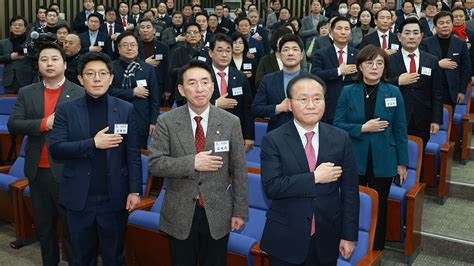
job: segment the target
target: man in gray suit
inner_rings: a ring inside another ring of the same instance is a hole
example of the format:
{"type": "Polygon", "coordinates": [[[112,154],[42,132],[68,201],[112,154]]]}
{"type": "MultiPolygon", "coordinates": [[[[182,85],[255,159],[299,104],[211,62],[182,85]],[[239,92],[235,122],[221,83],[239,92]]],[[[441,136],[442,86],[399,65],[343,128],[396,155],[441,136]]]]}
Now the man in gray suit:
{"type": "Polygon", "coordinates": [[[24,48],[24,44],[27,40],[26,31],[27,24],[26,19],[20,16],[14,16],[10,21],[10,37],[2,40],[0,40],[0,64],[4,64],[5,68],[3,78],[4,92],[10,94],[17,94],[19,88],[28,85],[32,83],[35,72],[33,67],[34,63],[32,57],[28,56],[26,48],[24,48]]]}
{"type": "Polygon", "coordinates": [[[199,260],[199,265],[226,265],[226,253],[230,230],[240,230],[248,213],[246,162],[243,139],[239,119],[235,116],[210,104],[214,88],[211,69],[206,63],[193,60],[181,70],[178,79],[178,90],[187,100],[187,104],[158,117],[156,127],[152,137],[149,162],[149,169],[152,175],[166,176],[168,179],[166,192],[160,216],[160,229],[168,235],[172,265],[197,265],[199,260]]]}
{"type": "Polygon", "coordinates": [[[59,190],[59,182],[63,169],[63,165],[50,157],[47,147],[55,116],[54,112],[57,105],[68,100],[84,95],[83,88],[67,80],[64,75],[66,67],[66,56],[61,47],[54,43],[48,43],[40,48],[38,62],[39,71],[43,78],[43,82],[31,84],[20,89],[16,102],[7,125],[11,134],[20,134],[28,136],[28,142],[26,148],[24,174],[28,178],[35,219],[36,228],[41,247],[42,265],[57,265],[59,261],[59,252],[58,235],[55,229],[59,218],[63,223],[63,230],[64,242],[68,257],[67,261],[71,262],[72,256],[69,235],[64,217],[64,209],[58,204],[59,190]]]}

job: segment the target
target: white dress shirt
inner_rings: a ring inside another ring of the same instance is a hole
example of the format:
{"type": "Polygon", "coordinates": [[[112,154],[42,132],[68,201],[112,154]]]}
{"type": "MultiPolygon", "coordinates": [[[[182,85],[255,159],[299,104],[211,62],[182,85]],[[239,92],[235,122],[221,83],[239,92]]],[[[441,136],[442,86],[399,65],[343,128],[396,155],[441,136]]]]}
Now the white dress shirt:
{"type": "MultiPolygon", "coordinates": [[[[401,51],[404,62],[407,72],[408,74],[410,70],[410,64],[411,60],[409,56],[410,53],[409,52],[402,48],[401,51]]],[[[420,57],[420,54],[419,49],[417,49],[412,53],[415,54],[415,58],[414,56],[416,67],[416,72],[418,73],[420,57]]]]}
{"type": "Polygon", "coordinates": [[[390,31],[385,32],[387,33],[382,33],[381,31],[377,30],[377,32],[380,44],[380,49],[381,47],[382,49],[383,39],[382,35],[386,35],[387,49],[391,49],[389,39],[390,31]]]}
{"type": "MultiPolygon", "coordinates": [[[[315,132],[312,139],[312,145],[315,152],[315,157],[317,162],[318,157],[319,145],[319,123],[317,123],[311,131],[315,132]]],[[[295,120],[293,120],[299,136],[301,140],[303,146],[303,150],[305,148],[307,141],[307,137],[306,139],[305,133],[310,132],[305,129],[295,120]]]]}
{"type": "MultiPolygon", "coordinates": [[[[341,50],[343,50],[343,54],[342,55],[343,59],[343,63],[346,64],[347,64],[348,51],[348,47],[347,45],[341,50]]],[[[334,43],[333,47],[334,46],[336,53],[336,57],[339,61],[339,52],[340,48],[338,48],[334,43]]],[[[337,70],[338,72],[338,76],[341,76],[342,74],[340,69],[338,66],[337,70]]]]}
{"type": "MultiPolygon", "coordinates": [[[[202,117],[202,119],[200,123],[203,128],[204,134],[205,137],[207,133],[207,128],[209,121],[209,115],[210,105],[208,105],[208,106],[205,110],[200,116],[202,117]]],[[[195,137],[197,125],[197,123],[194,118],[195,117],[199,115],[197,114],[188,106],[192,127],[193,135],[195,137]]]]}

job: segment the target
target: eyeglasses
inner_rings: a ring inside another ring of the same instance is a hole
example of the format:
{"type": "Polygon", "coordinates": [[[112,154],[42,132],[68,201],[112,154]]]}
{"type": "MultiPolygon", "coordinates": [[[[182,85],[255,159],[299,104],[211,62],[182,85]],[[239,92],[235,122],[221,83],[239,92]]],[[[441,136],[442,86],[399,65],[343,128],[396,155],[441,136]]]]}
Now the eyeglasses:
{"type": "Polygon", "coordinates": [[[135,43],[124,43],[120,44],[120,47],[127,48],[136,48],[137,46],[137,44],[135,43]]]}
{"type": "Polygon", "coordinates": [[[384,66],[384,61],[366,61],[362,63],[367,67],[372,68],[374,65],[375,64],[377,68],[383,68],[384,66]]]}
{"type": "Polygon", "coordinates": [[[318,105],[324,102],[324,98],[320,97],[309,98],[303,97],[305,98],[292,99],[295,100],[299,103],[306,106],[307,105],[311,102],[315,105],[318,105]]]}
{"type": "Polygon", "coordinates": [[[229,55],[230,54],[232,54],[232,50],[231,50],[215,49],[214,52],[215,52],[222,55],[225,53],[229,55]]]}
{"type": "Polygon", "coordinates": [[[186,32],[187,35],[196,35],[200,33],[199,31],[189,31],[191,32],[186,32]]]}
{"type": "Polygon", "coordinates": [[[100,79],[105,79],[109,77],[110,73],[110,72],[105,71],[101,71],[97,72],[89,71],[90,72],[86,72],[82,74],[87,77],[87,78],[92,80],[93,79],[98,75],[100,79]]]}

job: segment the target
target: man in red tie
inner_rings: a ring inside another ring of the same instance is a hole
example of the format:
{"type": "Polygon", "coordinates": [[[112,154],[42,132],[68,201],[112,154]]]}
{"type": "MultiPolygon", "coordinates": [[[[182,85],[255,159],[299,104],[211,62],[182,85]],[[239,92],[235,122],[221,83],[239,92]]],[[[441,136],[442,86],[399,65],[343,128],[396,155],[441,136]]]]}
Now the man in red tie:
{"type": "Polygon", "coordinates": [[[288,85],[287,94],[290,99],[287,103],[293,114],[294,119],[267,134],[262,141],[261,152],[262,182],[266,196],[272,201],[266,215],[267,219],[261,241],[261,249],[268,253],[271,266],[316,265],[336,265],[339,254],[346,259],[351,256],[358,238],[359,200],[356,164],[351,142],[347,133],[320,121],[325,111],[325,86],[321,79],[311,74],[303,73],[292,79],[288,85]]]}
{"type": "Polygon", "coordinates": [[[167,176],[166,192],[160,214],[160,229],[168,235],[172,265],[199,265],[222,265],[226,265],[227,247],[230,230],[239,230],[243,225],[248,214],[246,161],[243,138],[238,117],[209,103],[215,87],[212,80],[212,71],[207,64],[198,60],[193,60],[183,68],[178,75],[178,91],[188,100],[186,104],[159,117],[152,138],[149,162],[149,170],[152,175],[167,176]]]}
{"type": "Polygon", "coordinates": [[[430,138],[430,134],[437,134],[439,127],[442,122],[443,96],[440,70],[438,64],[438,59],[434,56],[420,50],[419,46],[423,37],[420,24],[416,18],[408,18],[400,24],[398,36],[402,47],[400,51],[390,56],[389,65],[389,72],[390,82],[394,85],[399,87],[404,99],[408,128],[408,134],[417,136],[422,138],[425,147],[430,138]]]}
{"type": "Polygon", "coordinates": [[[394,53],[399,50],[399,43],[396,35],[390,31],[392,24],[392,14],[389,10],[384,8],[377,12],[375,16],[376,31],[372,33],[365,35],[360,43],[359,48],[361,49],[367,45],[372,44],[381,48],[385,50],[389,55],[394,53]]]}
{"type": "Polygon", "coordinates": [[[313,60],[312,73],[322,78],[326,83],[328,90],[326,97],[326,110],[324,118],[325,122],[332,124],[332,122],[339,97],[343,87],[352,83],[353,76],[357,71],[355,63],[358,50],[349,46],[352,29],[349,19],[342,17],[336,17],[331,24],[330,34],[333,38],[333,45],[321,49],[316,51],[313,60]]]}

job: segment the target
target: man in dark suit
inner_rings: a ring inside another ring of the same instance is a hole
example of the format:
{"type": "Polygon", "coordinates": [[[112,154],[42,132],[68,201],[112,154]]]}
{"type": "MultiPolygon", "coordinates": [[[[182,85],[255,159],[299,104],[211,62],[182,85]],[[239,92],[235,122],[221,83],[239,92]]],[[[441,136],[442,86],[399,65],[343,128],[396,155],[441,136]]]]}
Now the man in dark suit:
{"type": "Polygon", "coordinates": [[[78,34],[88,31],[88,20],[90,15],[93,14],[97,15],[100,21],[100,26],[103,22],[103,16],[98,13],[94,11],[95,1],[96,0],[83,0],[83,4],[84,10],[78,13],[74,19],[73,28],[78,34]]]}
{"type": "Polygon", "coordinates": [[[263,41],[252,37],[251,32],[251,23],[249,18],[240,18],[240,19],[236,21],[236,23],[237,31],[244,35],[248,42],[249,50],[248,52],[252,55],[245,55],[247,56],[254,60],[257,64],[264,55],[265,53],[263,43],[263,41]]]}
{"type": "Polygon", "coordinates": [[[111,41],[111,48],[113,56],[114,59],[118,57],[118,49],[116,40],[119,35],[124,32],[124,28],[121,24],[116,22],[116,16],[115,9],[110,7],[106,9],[105,14],[105,23],[100,26],[100,31],[106,34],[110,37],[111,41]]]}
{"type": "Polygon", "coordinates": [[[437,134],[443,118],[442,113],[443,106],[442,97],[441,77],[437,58],[430,54],[419,50],[419,45],[423,37],[422,29],[420,24],[416,18],[409,18],[400,24],[398,36],[402,47],[400,51],[390,56],[389,65],[389,72],[390,82],[394,85],[399,87],[404,98],[405,110],[407,118],[408,130],[408,134],[418,136],[423,139],[424,148],[430,138],[430,134],[437,134]]]}
{"type": "Polygon", "coordinates": [[[421,46],[421,50],[425,51],[437,57],[441,71],[441,82],[443,89],[443,103],[451,105],[454,111],[455,105],[464,101],[466,87],[471,79],[471,71],[470,58],[466,43],[458,38],[452,35],[453,23],[453,18],[452,14],[446,11],[442,11],[435,15],[434,19],[436,35],[423,39],[421,46]]]}
{"type": "Polygon", "coordinates": [[[109,90],[109,94],[130,102],[133,104],[134,109],[133,111],[134,119],[137,125],[137,133],[139,137],[139,147],[146,150],[148,137],[154,131],[155,123],[160,111],[160,105],[159,101],[161,93],[156,78],[156,73],[153,67],[141,60],[138,56],[138,40],[133,32],[127,32],[120,35],[117,40],[120,59],[113,61],[113,81],[109,90]]]}
{"type": "Polygon", "coordinates": [[[399,42],[396,35],[390,31],[392,20],[392,13],[388,10],[384,8],[378,12],[375,16],[375,22],[377,31],[370,34],[365,35],[360,43],[359,47],[362,48],[369,44],[372,44],[385,50],[389,55],[395,53],[399,48],[399,42]]]}
{"type": "MultiPolygon", "coordinates": [[[[27,34],[29,34],[33,31],[37,31],[38,32],[43,33],[47,25],[46,19],[46,15],[47,7],[45,6],[38,6],[36,10],[36,18],[37,20],[29,24],[27,28],[27,34]]],[[[26,28],[26,23],[25,26],[26,28]]]]}
{"type": "Polygon", "coordinates": [[[144,17],[143,13],[140,13],[140,7],[138,3],[137,2],[133,2],[131,5],[131,17],[133,20],[134,25],[138,25],[139,21],[144,17]]]}
{"type": "Polygon", "coordinates": [[[358,50],[348,46],[351,36],[352,29],[349,20],[344,17],[337,17],[332,21],[330,33],[333,38],[334,44],[325,48],[316,51],[313,60],[313,66],[311,72],[323,79],[326,83],[327,89],[325,97],[326,105],[324,117],[324,121],[330,124],[332,124],[333,119],[340,93],[345,85],[351,84],[353,76],[357,71],[355,63],[358,50]]]}
{"type": "Polygon", "coordinates": [[[158,13],[156,14],[156,18],[157,20],[163,27],[164,28],[170,27],[172,22],[171,20],[171,16],[167,14],[166,4],[162,2],[161,4],[160,2],[157,9],[158,13]]]}
{"type": "Polygon", "coordinates": [[[289,101],[286,94],[286,88],[289,81],[301,72],[300,62],[302,61],[304,55],[303,50],[303,43],[299,36],[292,34],[287,34],[280,39],[279,46],[280,58],[283,64],[283,70],[268,74],[263,77],[254,99],[251,110],[253,116],[258,117],[270,118],[267,131],[268,132],[284,124],[292,119],[292,114],[287,103],[289,101]]]}
{"type": "Polygon", "coordinates": [[[63,43],[63,48],[65,53],[67,57],[66,59],[67,67],[65,73],[66,78],[70,81],[78,85],[81,85],[77,77],[78,76],[77,67],[79,63],[81,56],[80,52],[81,48],[81,40],[77,34],[72,33],[67,35],[63,43]]]}
{"type": "Polygon", "coordinates": [[[26,19],[20,16],[16,16],[10,19],[10,37],[2,40],[0,40],[0,64],[4,64],[4,70],[2,82],[4,87],[4,92],[10,94],[16,94],[21,87],[31,84],[36,73],[34,66],[33,56],[28,55],[28,51],[22,48],[27,39],[26,32],[26,28],[27,24],[26,19]]]}
{"type": "Polygon", "coordinates": [[[122,1],[119,5],[119,14],[116,18],[116,23],[118,23],[122,26],[124,30],[133,31],[136,25],[136,23],[132,16],[128,15],[129,11],[128,3],[126,1],[122,1]]]}
{"type": "Polygon", "coordinates": [[[87,22],[88,31],[79,34],[81,41],[81,54],[91,51],[96,52],[102,52],[106,54],[112,58],[113,55],[112,50],[112,42],[110,38],[107,34],[102,32],[99,30],[101,25],[100,15],[94,13],[89,15],[87,22]]]}
{"type": "Polygon", "coordinates": [[[262,42],[264,50],[264,55],[268,54],[271,52],[270,50],[268,34],[264,27],[263,28],[263,24],[259,24],[260,20],[260,19],[258,11],[250,11],[247,17],[249,18],[251,25],[250,32],[250,36],[254,39],[262,42]]]}
{"type": "Polygon", "coordinates": [[[243,225],[248,214],[246,162],[243,139],[238,118],[230,113],[216,107],[209,102],[214,89],[210,67],[204,62],[193,60],[179,73],[178,90],[187,100],[187,104],[164,114],[159,116],[152,139],[148,166],[151,174],[167,176],[167,188],[160,214],[160,230],[168,234],[172,265],[205,265],[226,265],[227,247],[229,231],[239,230],[243,225]]]}
{"type": "Polygon", "coordinates": [[[44,82],[31,84],[20,89],[16,102],[8,122],[8,129],[11,134],[19,134],[28,136],[28,142],[26,148],[24,173],[28,179],[35,220],[35,225],[40,243],[42,260],[43,265],[57,265],[60,259],[59,252],[59,245],[57,229],[58,219],[62,220],[64,241],[68,260],[70,264],[74,258],[71,246],[64,210],[59,203],[60,178],[63,173],[63,163],[50,156],[47,147],[50,142],[50,131],[54,128],[55,110],[57,105],[77,97],[84,95],[84,90],[79,86],[65,79],[64,73],[66,68],[66,56],[61,47],[54,43],[47,43],[39,50],[38,66],[44,82]]]}
{"type": "Polygon", "coordinates": [[[251,150],[253,146],[255,138],[255,128],[254,117],[250,115],[250,111],[253,99],[250,85],[245,75],[233,67],[229,67],[232,59],[232,39],[225,34],[219,33],[214,36],[210,43],[209,55],[212,59],[212,63],[214,90],[211,100],[211,104],[215,104],[216,106],[226,110],[239,117],[246,151],[251,150]]]}
{"type": "Polygon", "coordinates": [[[422,26],[423,36],[424,34],[423,38],[425,38],[433,36],[435,27],[433,19],[437,12],[437,2],[433,0],[428,0],[424,6],[424,17],[420,18],[420,22],[422,26]]]}
{"type": "Polygon", "coordinates": [[[86,91],[86,95],[61,105],[57,109],[49,150],[54,158],[64,161],[64,172],[62,176],[59,197],[60,203],[65,207],[75,256],[72,265],[96,265],[98,249],[104,265],[124,265],[124,241],[127,218],[127,210],[133,209],[140,201],[142,170],[133,113],[133,106],[129,103],[108,95],[107,91],[113,77],[110,58],[102,53],[90,52],[82,57],[79,67],[79,79],[86,91]]]}
{"type": "Polygon", "coordinates": [[[235,30],[235,24],[229,19],[223,15],[223,11],[224,7],[223,4],[219,3],[217,3],[214,8],[214,14],[216,14],[218,18],[218,23],[222,30],[223,29],[224,30],[226,34],[231,35],[235,30]]]}
{"type": "Polygon", "coordinates": [[[262,141],[261,161],[262,171],[262,182],[265,193],[272,202],[267,212],[267,218],[261,242],[262,251],[268,252],[271,266],[287,265],[336,265],[339,253],[346,259],[351,256],[358,238],[359,200],[356,163],[350,139],[347,133],[320,121],[324,113],[325,104],[324,97],[324,81],[310,74],[301,74],[288,83],[288,104],[293,113],[294,118],[265,136],[262,141]]]}

